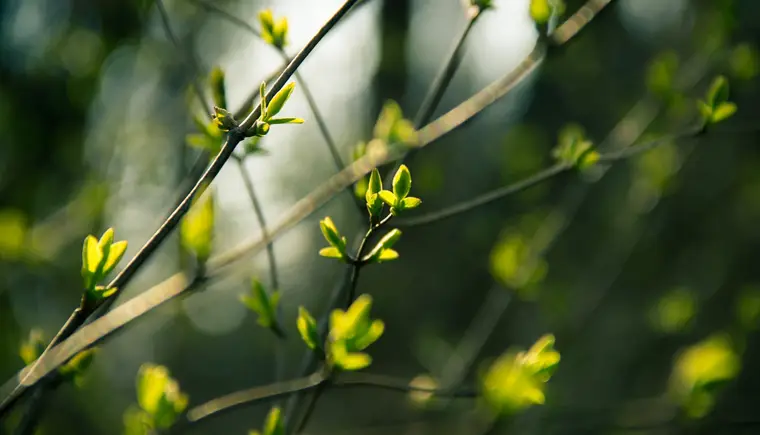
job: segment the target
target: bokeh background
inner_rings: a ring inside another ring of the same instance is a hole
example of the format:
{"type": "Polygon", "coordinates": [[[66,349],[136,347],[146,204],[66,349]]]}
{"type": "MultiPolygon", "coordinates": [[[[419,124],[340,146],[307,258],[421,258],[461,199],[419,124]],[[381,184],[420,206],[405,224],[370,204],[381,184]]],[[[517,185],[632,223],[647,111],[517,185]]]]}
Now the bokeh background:
{"type": "MultiPolygon", "coordinates": [[[[760,426],[757,336],[753,332],[760,318],[760,180],[757,123],[760,61],[753,42],[760,41],[760,3],[752,0],[616,0],[564,50],[551,57],[519,87],[462,128],[431,145],[410,159],[414,194],[425,200],[418,212],[433,211],[517,180],[549,165],[559,131],[570,122],[582,125],[591,140],[603,147],[627,146],[638,138],[681,132],[691,125],[694,103],[717,73],[728,75],[738,114],[700,140],[680,140],[613,167],[602,177],[568,173],[514,196],[440,222],[404,229],[399,261],[366,269],[358,291],[374,295],[373,315],[386,321],[386,333],[370,350],[375,362],[368,371],[410,379],[425,372],[445,382],[475,383],[485,363],[512,346],[527,347],[545,332],[555,333],[562,362],[547,391],[547,405],[530,410],[502,429],[506,433],[536,434],[637,433],[756,433],[760,426]],[[720,393],[713,411],[701,420],[671,423],[672,405],[664,399],[676,352],[721,331],[730,335],[741,361],[741,371],[720,393]]],[[[8,379],[23,367],[18,348],[33,328],[42,328],[50,338],[80,300],[80,248],[84,237],[114,226],[117,238],[129,240],[128,258],[149,238],[174,203],[199,153],[184,142],[192,128],[190,83],[219,65],[226,73],[228,105],[236,109],[282,61],[272,47],[191,0],[164,1],[180,46],[171,43],[153,1],[5,0],[0,3],[0,378],[8,379]]],[[[166,364],[194,405],[238,389],[298,376],[305,349],[294,329],[299,304],[320,316],[344,270],[339,263],[316,256],[323,243],[317,221],[329,214],[344,234],[354,235],[363,223],[347,193],[343,193],[275,242],[288,342],[280,346],[238,299],[254,276],[268,283],[265,253],[244,260],[244,273],[213,281],[201,292],[175,300],[142,318],[103,345],[81,388],[63,386],[50,398],[40,429],[43,434],[120,434],[124,410],[135,401],[134,375],[144,361],[166,364]]],[[[359,141],[368,139],[383,102],[393,98],[411,119],[466,20],[458,0],[366,0],[321,43],[299,71],[310,86],[346,161],[359,141]]],[[[420,410],[403,393],[355,389],[328,391],[320,401],[307,433],[475,433],[471,401],[459,400],[420,410]]],[[[331,158],[299,87],[284,112],[307,119],[305,125],[276,127],[261,143],[270,154],[247,159],[246,165],[270,223],[335,171],[331,158]]],[[[528,14],[528,0],[496,0],[469,36],[465,57],[436,114],[444,112],[516,66],[534,46],[538,34],[528,14]]],[[[257,12],[267,6],[290,21],[289,53],[294,54],[341,4],[340,0],[227,0],[214,3],[255,26],[257,12]]],[[[219,253],[261,233],[238,172],[230,163],[213,184],[218,206],[214,251],[219,253]]],[[[175,233],[123,292],[119,304],[187,266],[175,233]]],[[[188,432],[243,434],[261,425],[267,404],[229,414],[188,432]]],[[[574,12],[583,2],[571,0],[567,11],[574,12]]]]}

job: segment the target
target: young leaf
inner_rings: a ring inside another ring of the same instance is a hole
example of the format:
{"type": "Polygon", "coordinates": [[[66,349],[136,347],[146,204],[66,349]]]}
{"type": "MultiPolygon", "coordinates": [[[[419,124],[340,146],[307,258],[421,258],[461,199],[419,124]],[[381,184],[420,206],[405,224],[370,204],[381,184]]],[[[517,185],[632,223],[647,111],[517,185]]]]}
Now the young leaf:
{"type": "Polygon", "coordinates": [[[717,106],[714,110],[711,115],[711,122],[716,123],[720,122],[732,116],[736,112],[737,108],[736,104],[732,102],[723,102],[717,106]]]}
{"type": "Polygon", "coordinates": [[[47,343],[43,331],[39,328],[33,328],[30,332],[27,340],[23,342],[19,350],[19,355],[27,366],[28,365],[34,362],[41,355],[45,348],[47,343]]]}
{"type": "Polygon", "coordinates": [[[379,196],[382,200],[384,202],[391,207],[394,207],[397,203],[397,199],[395,195],[391,192],[387,190],[383,190],[379,192],[379,196]]]}
{"type": "Polygon", "coordinates": [[[281,111],[285,104],[291,96],[295,87],[295,82],[291,82],[284,87],[274,96],[269,104],[267,111],[267,120],[272,117],[276,115],[281,111]]]}
{"type": "Polygon", "coordinates": [[[297,328],[303,340],[310,349],[316,350],[321,349],[319,336],[315,319],[310,314],[302,305],[299,309],[299,314],[297,320],[297,328]]]}
{"type": "Polygon", "coordinates": [[[267,294],[262,284],[254,278],[251,283],[250,295],[241,295],[240,300],[250,309],[259,316],[257,321],[262,327],[269,328],[277,327],[277,307],[279,300],[279,292],[273,292],[271,296],[267,294]]]}
{"type": "Polygon", "coordinates": [[[714,108],[728,100],[729,92],[729,86],[728,81],[725,76],[719,75],[712,82],[707,94],[707,102],[710,106],[714,108]]]}
{"type": "Polygon", "coordinates": [[[364,261],[371,262],[379,261],[384,251],[392,251],[384,256],[384,261],[388,261],[398,257],[398,253],[390,249],[399,239],[401,236],[401,231],[397,229],[393,229],[384,236],[366,256],[364,261]]]}
{"type": "Polygon", "coordinates": [[[204,263],[209,258],[212,248],[214,235],[215,215],[215,210],[213,196],[210,190],[205,196],[200,198],[191,208],[181,223],[180,232],[180,239],[183,246],[195,255],[199,263],[204,263]]]}
{"type": "Polygon", "coordinates": [[[341,237],[339,232],[334,223],[330,217],[326,217],[320,221],[320,228],[324,237],[329,244],[334,247],[338,249],[341,253],[345,253],[345,241],[341,237]]]}
{"type": "Polygon", "coordinates": [[[411,187],[412,182],[410,173],[406,165],[402,164],[394,176],[392,185],[394,194],[399,201],[405,198],[409,194],[411,187]]]}
{"type": "Polygon", "coordinates": [[[390,261],[400,258],[398,252],[392,249],[383,249],[380,253],[376,260],[379,263],[390,261]]]}
{"type": "Polygon", "coordinates": [[[332,247],[327,247],[320,249],[319,254],[320,256],[328,258],[343,259],[344,255],[342,254],[338,248],[331,246],[332,247]]]}
{"type": "Polygon", "coordinates": [[[236,127],[237,127],[237,123],[232,113],[223,108],[214,105],[214,113],[213,115],[214,121],[219,129],[223,131],[228,131],[236,127]]]}
{"type": "Polygon", "coordinates": [[[106,276],[111,272],[121,259],[126,251],[128,245],[127,241],[120,241],[115,243],[111,244],[108,254],[103,267],[103,275],[106,276]]]}
{"type": "Polygon", "coordinates": [[[209,77],[209,84],[212,92],[212,96],[215,106],[226,108],[227,104],[225,88],[225,73],[220,67],[216,66],[212,70],[209,77]]]}
{"type": "Polygon", "coordinates": [[[305,121],[301,118],[296,118],[291,117],[287,118],[272,118],[268,120],[269,125],[270,124],[303,124],[305,121]]]}
{"type": "Polygon", "coordinates": [[[415,208],[419,206],[422,202],[422,200],[418,198],[414,197],[406,197],[399,203],[400,207],[397,207],[403,210],[407,210],[415,208]]]}
{"type": "Polygon", "coordinates": [[[277,407],[273,407],[267,415],[263,429],[263,435],[284,435],[284,426],[281,413],[281,408],[277,407]]]}

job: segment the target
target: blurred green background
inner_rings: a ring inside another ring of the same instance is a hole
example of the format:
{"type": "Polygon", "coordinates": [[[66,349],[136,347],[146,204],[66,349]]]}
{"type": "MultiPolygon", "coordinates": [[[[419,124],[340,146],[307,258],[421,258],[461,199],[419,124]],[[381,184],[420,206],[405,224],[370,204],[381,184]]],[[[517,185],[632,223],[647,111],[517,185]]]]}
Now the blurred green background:
{"type": "MultiPolygon", "coordinates": [[[[520,86],[468,124],[420,152],[408,162],[415,181],[411,192],[425,201],[417,213],[433,211],[522,178],[552,163],[551,150],[562,127],[575,122],[600,147],[626,146],[637,139],[680,132],[689,127],[694,105],[716,74],[726,74],[739,112],[704,138],[676,142],[612,167],[601,180],[571,172],[514,196],[440,222],[403,229],[399,261],[366,269],[357,291],[374,295],[373,315],[386,321],[386,334],[370,349],[374,362],[369,371],[409,379],[426,372],[439,379],[476,382],[484,363],[512,346],[527,347],[545,332],[555,333],[562,361],[547,390],[547,405],[529,410],[503,429],[505,433],[536,434],[641,433],[757,433],[760,354],[754,329],[760,325],[760,156],[757,125],[760,60],[753,42],[760,40],[760,3],[752,0],[613,0],[612,4],[563,50],[553,55],[520,86]],[[718,393],[713,411],[701,419],[666,425],[672,407],[663,399],[677,352],[717,333],[727,333],[741,361],[741,371],[718,393]]],[[[270,46],[190,0],[165,1],[180,48],[169,40],[152,0],[3,0],[0,11],[0,379],[8,379],[24,366],[18,349],[33,327],[42,328],[50,338],[80,300],[81,240],[114,226],[117,239],[130,241],[127,258],[153,233],[173,204],[199,152],[184,143],[191,131],[190,82],[219,65],[227,74],[227,101],[236,109],[282,61],[270,46]]],[[[66,385],[52,395],[40,429],[43,434],[120,434],[123,412],[135,399],[134,377],[141,362],[166,364],[194,405],[235,390],[298,376],[305,347],[297,338],[295,318],[299,304],[320,317],[344,270],[339,263],[316,256],[323,243],[317,221],[329,214],[344,234],[353,235],[364,222],[343,192],[276,242],[287,342],[283,350],[237,299],[248,287],[248,277],[213,280],[204,291],[162,306],[104,344],[81,389],[66,385]]],[[[410,119],[466,21],[460,0],[366,0],[321,43],[299,71],[310,86],[346,161],[359,141],[368,139],[383,102],[394,98],[410,119]]],[[[328,391],[321,399],[306,433],[473,434],[472,401],[460,400],[432,409],[419,409],[402,393],[357,389],[328,391]]],[[[335,171],[331,158],[298,86],[285,115],[306,117],[305,125],[276,128],[261,143],[270,154],[249,159],[245,164],[271,222],[335,171]]],[[[436,113],[443,113],[516,66],[532,48],[538,35],[528,15],[528,0],[496,0],[470,34],[463,62],[436,113]]],[[[255,26],[257,12],[268,6],[290,23],[289,54],[294,54],[341,4],[339,0],[228,0],[214,3],[255,26]]],[[[260,233],[236,168],[226,166],[214,184],[218,207],[215,253],[260,233]]],[[[122,302],[186,267],[176,233],[123,292],[122,302]]],[[[267,404],[229,414],[188,432],[242,434],[261,425],[267,404]]],[[[266,255],[246,259],[247,274],[268,283],[266,255]]],[[[571,0],[567,12],[574,12],[583,2],[571,0]]]]}

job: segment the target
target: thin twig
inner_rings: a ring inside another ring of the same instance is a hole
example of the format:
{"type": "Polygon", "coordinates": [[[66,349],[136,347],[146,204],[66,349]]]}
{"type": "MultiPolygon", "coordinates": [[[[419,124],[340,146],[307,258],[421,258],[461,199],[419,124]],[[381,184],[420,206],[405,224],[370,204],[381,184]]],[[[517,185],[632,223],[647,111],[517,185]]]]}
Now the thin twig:
{"type": "MultiPolygon", "coordinates": [[[[210,117],[212,112],[211,109],[212,107],[207,100],[198,81],[198,77],[200,77],[200,70],[194,58],[189,53],[186,60],[184,55],[182,57],[193,76],[191,80],[191,84],[200,102],[203,106],[205,113],[210,117]]],[[[163,0],[155,0],[156,7],[159,13],[165,32],[170,40],[175,49],[182,52],[182,47],[178,39],[172,29],[168,14],[165,7],[163,0]]]]}
{"type": "MultiPolygon", "coordinates": [[[[443,96],[448,88],[455,73],[461,64],[466,40],[478,19],[482,14],[483,11],[476,7],[475,12],[468,14],[467,22],[462,32],[456,41],[447,60],[441,67],[430,86],[416,115],[414,121],[414,125],[415,129],[419,129],[430,121],[443,96]]],[[[389,184],[393,176],[403,163],[407,159],[413,156],[418,149],[412,149],[398,160],[393,170],[387,174],[384,184],[389,184]]]]}
{"type": "MultiPolygon", "coordinates": [[[[139,314],[134,315],[124,310],[117,310],[100,319],[105,321],[97,325],[101,328],[106,327],[107,332],[103,334],[95,327],[95,321],[82,331],[88,334],[73,336],[56,347],[56,352],[40,359],[41,363],[33,379],[21,386],[20,378],[31,371],[28,367],[23,369],[16,378],[8,380],[2,387],[5,400],[0,406],[0,415],[7,411],[9,403],[16,401],[28,387],[62,364],[75,353],[92,345],[88,340],[101,339],[119,329],[127,322],[138,317],[165,302],[185,293],[185,289],[169,290],[163,283],[127,302],[122,307],[129,306],[139,314]],[[119,316],[110,316],[119,311],[119,316]]],[[[335,194],[368,173],[375,167],[392,159],[389,150],[385,149],[361,158],[296,203],[280,222],[270,229],[270,236],[246,243],[209,260],[209,268],[217,273],[223,268],[262,248],[272,239],[280,235],[308,216],[335,194]]],[[[531,52],[515,70],[490,85],[422,129],[417,146],[422,147],[449,133],[486,108],[500,97],[506,94],[540,63],[542,50],[538,49],[531,52]]],[[[126,284],[139,267],[156,248],[171,230],[186,211],[187,201],[183,201],[170,216],[154,236],[114,281],[119,284],[126,284]]],[[[229,137],[223,149],[187,197],[192,198],[201,190],[200,186],[214,178],[221,168],[222,164],[231,154],[229,137]]],[[[296,59],[283,71],[281,78],[270,93],[272,95],[283,86],[287,79],[314,47],[308,45],[299,55],[305,55],[300,59],[296,59]]],[[[570,32],[554,32],[570,36],[557,40],[564,43],[592,18],[587,14],[579,24],[572,18],[564,24],[572,27],[570,32]]],[[[249,126],[259,114],[255,108],[252,116],[246,119],[245,126],[249,126]]],[[[340,17],[334,17],[326,26],[332,27],[340,17]]],[[[591,1],[595,4],[603,6],[610,1],[591,1]]],[[[345,14],[346,4],[336,15],[345,14]]],[[[321,30],[315,39],[321,39],[324,35],[321,30]]]]}
{"type": "MultiPolygon", "coordinates": [[[[233,157],[241,175],[242,180],[247,193],[252,204],[255,215],[262,233],[269,239],[266,220],[264,215],[262,206],[255,192],[253,184],[249,174],[245,167],[243,158],[233,157]]],[[[266,247],[268,262],[270,279],[271,291],[275,291],[279,289],[279,283],[276,259],[275,258],[273,243],[270,241],[266,247]]]]}
{"type": "MultiPolygon", "coordinates": [[[[114,279],[108,284],[107,288],[117,288],[121,291],[141,267],[152,255],[179,223],[190,207],[194,198],[202,194],[208,186],[218,174],[226,161],[230,158],[237,144],[245,138],[246,132],[260,115],[260,108],[258,105],[242,122],[239,126],[229,132],[227,139],[220,152],[212,162],[190,192],[169,217],[114,279]]],[[[278,78],[268,93],[267,98],[271,99],[280,90],[322,39],[342,18],[345,14],[358,0],[347,0],[341,7],[294,58],[278,78]]],[[[10,404],[16,401],[27,390],[27,386],[36,383],[40,376],[36,371],[32,370],[26,375],[31,377],[26,379],[9,396],[5,397],[0,407],[0,417],[10,408],[10,404]]],[[[83,323],[90,313],[86,313],[77,317],[75,324],[76,329],[83,323]]],[[[46,359],[44,354],[38,359],[38,363],[46,359]]]]}

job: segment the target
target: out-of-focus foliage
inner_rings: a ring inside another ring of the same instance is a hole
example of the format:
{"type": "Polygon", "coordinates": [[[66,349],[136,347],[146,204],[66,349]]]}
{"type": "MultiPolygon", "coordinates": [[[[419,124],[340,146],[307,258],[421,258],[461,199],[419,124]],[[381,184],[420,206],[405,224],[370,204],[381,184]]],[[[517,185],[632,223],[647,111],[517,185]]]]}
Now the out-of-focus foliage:
{"type": "Polygon", "coordinates": [[[535,405],[541,405],[545,403],[545,385],[556,369],[560,360],[560,354],[553,348],[555,339],[552,335],[544,335],[527,351],[508,351],[499,357],[488,369],[482,379],[483,398],[493,412],[498,415],[511,415],[535,405]]]}
{"type": "Polygon", "coordinates": [[[384,321],[377,319],[370,319],[369,314],[372,304],[372,297],[364,293],[358,297],[347,310],[336,309],[331,313],[329,321],[330,325],[327,342],[327,360],[330,365],[340,370],[350,371],[363,369],[371,364],[372,360],[369,354],[362,351],[379,339],[385,329],[384,321]]]}
{"type": "Polygon", "coordinates": [[[712,409],[719,387],[731,380],[738,374],[741,367],[740,357],[734,349],[730,340],[727,336],[716,334],[685,349],[676,357],[670,382],[670,392],[690,417],[697,418],[703,417],[712,409]]]}
{"type": "Polygon", "coordinates": [[[151,434],[156,429],[166,429],[172,426],[180,414],[184,411],[188,404],[189,397],[180,390],[179,384],[171,377],[167,368],[160,365],[145,363],[139,369],[136,382],[137,392],[137,403],[140,408],[130,407],[124,414],[125,435],[151,434]]]}

